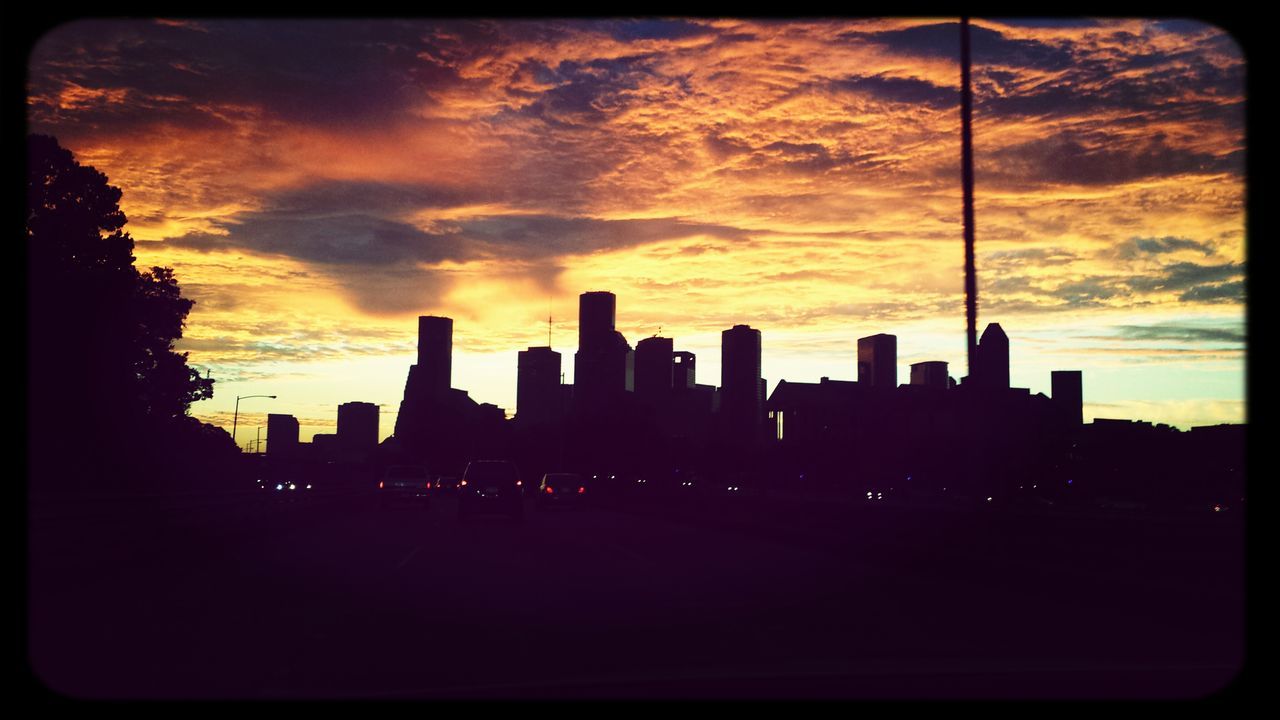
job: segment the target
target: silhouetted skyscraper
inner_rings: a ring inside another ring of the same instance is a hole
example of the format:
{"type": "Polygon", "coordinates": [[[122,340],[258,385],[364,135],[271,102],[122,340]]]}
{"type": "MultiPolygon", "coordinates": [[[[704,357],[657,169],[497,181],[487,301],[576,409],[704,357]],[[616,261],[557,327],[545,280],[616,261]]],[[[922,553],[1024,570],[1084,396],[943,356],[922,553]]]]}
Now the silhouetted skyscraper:
{"type": "Polygon", "coordinates": [[[616,310],[616,297],[613,293],[605,291],[593,291],[580,294],[579,333],[579,349],[589,349],[609,343],[615,330],[616,310]]]}
{"type": "Polygon", "coordinates": [[[1074,424],[1079,425],[1083,423],[1082,371],[1051,371],[1051,397],[1054,403],[1060,407],[1064,413],[1074,424]]]}
{"type": "Polygon", "coordinates": [[[269,456],[286,456],[296,453],[299,445],[299,423],[294,416],[286,414],[267,414],[267,446],[266,451],[269,456]]]}
{"type": "Polygon", "coordinates": [[[991,323],[985,329],[979,341],[977,351],[977,385],[988,388],[1010,388],[1009,339],[998,323],[991,323]]]}
{"type": "Polygon", "coordinates": [[[446,392],[451,388],[451,359],[453,319],[445,317],[419,316],[418,372],[423,391],[431,393],[446,392]]]}
{"type": "Polygon", "coordinates": [[[580,297],[580,346],[575,356],[574,389],[575,403],[584,408],[599,409],[620,400],[623,393],[632,391],[634,382],[634,352],[623,336],[614,329],[615,297],[611,292],[584,292],[580,297]]]}
{"type": "Polygon", "coordinates": [[[761,368],[762,348],[760,331],[745,325],[737,325],[722,332],[722,370],[720,411],[732,438],[754,441],[757,437],[763,417],[764,397],[761,380],[761,368]]]}
{"type": "Polygon", "coordinates": [[[517,418],[523,423],[542,423],[558,419],[563,408],[564,397],[560,387],[561,364],[562,360],[561,354],[549,347],[529,347],[518,354],[517,399],[517,418]]]}
{"type": "Polygon", "coordinates": [[[857,352],[857,383],[892,389],[897,387],[896,345],[896,336],[887,334],[878,334],[858,339],[857,352]]]}
{"type": "Polygon", "coordinates": [[[914,386],[920,386],[943,389],[947,389],[949,384],[948,363],[944,361],[926,361],[910,365],[910,384],[914,386]]]}
{"type": "Polygon", "coordinates": [[[696,383],[696,357],[694,353],[686,351],[676,351],[672,353],[673,390],[692,390],[696,383]]]}
{"type": "Polygon", "coordinates": [[[673,387],[674,360],[673,342],[672,338],[650,337],[638,342],[635,351],[635,392],[638,398],[652,402],[657,402],[670,393],[673,387]]]}
{"type": "Polygon", "coordinates": [[[344,450],[362,452],[372,451],[377,445],[379,438],[379,408],[376,404],[365,402],[349,402],[339,405],[337,416],[337,443],[344,450]]]}

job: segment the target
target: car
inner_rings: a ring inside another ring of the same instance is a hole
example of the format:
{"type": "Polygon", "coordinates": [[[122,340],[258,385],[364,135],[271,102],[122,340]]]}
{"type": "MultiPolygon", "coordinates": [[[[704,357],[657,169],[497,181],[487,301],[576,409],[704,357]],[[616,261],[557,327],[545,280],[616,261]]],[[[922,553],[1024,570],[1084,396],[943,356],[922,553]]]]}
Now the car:
{"type": "Polygon", "coordinates": [[[458,517],[466,517],[479,513],[500,513],[517,520],[523,518],[523,484],[515,464],[508,461],[492,460],[469,462],[458,486],[458,517]]]}
{"type": "Polygon", "coordinates": [[[590,492],[587,481],[582,475],[571,473],[549,473],[544,475],[537,491],[537,498],[538,506],[544,509],[552,507],[574,507],[583,505],[590,492]]]}
{"type": "Polygon", "coordinates": [[[414,465],[392,465],[387,468],[378,484],[378,493],[379,503],[384,506],[399,502],[413,502],[429,505],[433,479],[425,467],[414,465]]]}

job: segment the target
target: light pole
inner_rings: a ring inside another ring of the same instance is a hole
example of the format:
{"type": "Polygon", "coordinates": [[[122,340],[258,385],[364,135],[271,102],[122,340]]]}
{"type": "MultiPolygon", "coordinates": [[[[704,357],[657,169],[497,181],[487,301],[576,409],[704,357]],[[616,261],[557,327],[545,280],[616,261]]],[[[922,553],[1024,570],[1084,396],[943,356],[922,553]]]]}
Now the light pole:
{"type": "Polygon", "coordinates": [[[259,398],[264,397],[274,399],[278,396],[272,395],[253,395],[251,396],[237,396],[236,398],[235,411],[233,417],[233,430],[232,434],[233,438],[233,442],[236,442],[236,433],[238,418],[238,404],[241,399],[259,398]]]}

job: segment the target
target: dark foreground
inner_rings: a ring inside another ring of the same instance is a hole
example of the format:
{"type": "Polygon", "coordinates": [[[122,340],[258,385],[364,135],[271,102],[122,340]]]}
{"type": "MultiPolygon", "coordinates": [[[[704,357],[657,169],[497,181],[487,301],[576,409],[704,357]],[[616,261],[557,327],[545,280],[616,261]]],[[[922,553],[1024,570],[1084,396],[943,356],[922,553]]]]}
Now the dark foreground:
{"type": "Polygon", "coordinates": [[[1160,519],[910,509],[754,498],[697,508],[624,503],[542,513],[530,504],[523,523],[484,517],[460,521],[452,498],[438,498],[429,511],[415,506],[381,508],[366,493],[332,492],[285,504],[253,494],[154,499],[41,502],[32,506],[29,524],[29,658],[36,682],[58,694],[79,698],[1187,698],[1204,697],[1229,684],[1241,668],[1243,639],[1243,538],[1239,517],[1160,519]]]}

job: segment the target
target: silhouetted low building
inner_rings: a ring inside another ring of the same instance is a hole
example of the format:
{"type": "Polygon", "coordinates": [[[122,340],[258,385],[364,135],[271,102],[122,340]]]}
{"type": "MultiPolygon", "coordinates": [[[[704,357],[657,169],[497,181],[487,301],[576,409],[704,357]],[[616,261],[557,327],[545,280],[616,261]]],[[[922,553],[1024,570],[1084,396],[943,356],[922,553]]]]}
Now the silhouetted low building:
{"type": "Polygon", "coordinates": [[[267,414],[267,455],[274,457],[289,457],[297,454],[299,445],[299,423],[294,416],[286,414],[267,414]]]}
{"type": "Polygon", "coordinates": [[[337,415],[337,443],[344,452],[351,453],[366,454],[372,452],[379,442],[380,409],[376,404],[356,401],[339,405],[337,415]]]}
{"type": "Polygon", "coordinates": [[[944,390],[949,388],[948,362],[943,361],[926,361],[911,365],[910,385],[915,386],[940,389],[944,390]]]}

